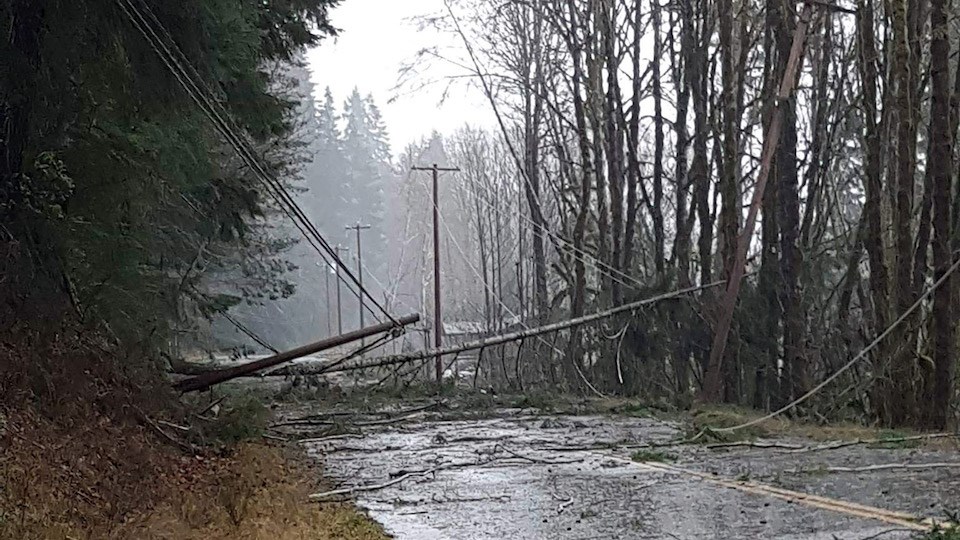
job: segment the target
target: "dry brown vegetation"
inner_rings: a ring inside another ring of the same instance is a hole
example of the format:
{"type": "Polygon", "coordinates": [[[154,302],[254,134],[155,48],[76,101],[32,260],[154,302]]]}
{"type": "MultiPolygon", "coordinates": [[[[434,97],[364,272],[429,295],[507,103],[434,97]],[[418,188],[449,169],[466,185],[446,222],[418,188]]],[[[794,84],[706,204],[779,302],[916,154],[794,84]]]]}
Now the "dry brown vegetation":
{"type": "MultiPolygon", "coordinates": [[[[378,539],[386,537],[374,523],[350,505],[316,505],[306,500],[321,474],[296,462],[280,448],[249,442],[204,449],[199,456],[187,452],[158,432],[154,419],[182,420],[185,416],[182,405],[160,390],[168,386],[160,380],[117,368],[116,359],[107,349],[78,338],[45,344],[42,348],[5,344],[0,348],[0,540],[167,539],[378,539]]],[[[183,435],[174,428],[166,428],[179,438],[183,435]]]]}

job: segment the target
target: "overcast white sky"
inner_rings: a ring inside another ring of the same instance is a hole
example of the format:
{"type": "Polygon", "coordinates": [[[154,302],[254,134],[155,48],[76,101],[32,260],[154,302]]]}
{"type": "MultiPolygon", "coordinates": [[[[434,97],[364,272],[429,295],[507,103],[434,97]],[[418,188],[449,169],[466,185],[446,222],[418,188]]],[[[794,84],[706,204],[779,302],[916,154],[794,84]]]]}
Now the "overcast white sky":
{"type": "MultiPolygon", "coordinates": [[[[372,93],[382,112],[389,131],[394,154],[400,153],[407,144],[430,134],[433,130],[449,133],[465,124],[492,126],[492,115],[481,92],[462,83],[454,85],[441,105],[441,99],[445,85],[435,85],[416,91],[409,87],[397,89],[398,73],[402,65],[414,59],[419,50],[452,39],[431,30],[420,31],[409,19],[416,16],[443,13],[443,0],[346,0],[331,12],[332,23],[342,31],[339,37],[326,40],[317,48],[308,52],[307,60],[320,97],[325,87],[330,86],[339,109],[354,86],[358,87],[362,94],[372,93]]],[[[441,78],[458,70],[452,67],[448,70],[433,69],[430,77],[441,78]]]]}

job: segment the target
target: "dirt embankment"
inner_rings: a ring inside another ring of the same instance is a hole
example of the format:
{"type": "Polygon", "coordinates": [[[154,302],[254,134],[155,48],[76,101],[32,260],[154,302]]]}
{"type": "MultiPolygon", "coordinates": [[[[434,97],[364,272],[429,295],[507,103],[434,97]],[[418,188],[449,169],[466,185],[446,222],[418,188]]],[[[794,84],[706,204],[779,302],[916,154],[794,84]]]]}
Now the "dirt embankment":
{"type": "Polygon", "coordinates": [[[260,442],[242,442],[219,448],[205,447],[196,453],[183,450],[196,445],[172,423],[162,425],[160,417],[179,421],[176,402],[157,397],[160,381],[120,375],[113,361],[105,361],[91,349],[77,355],[76,348],[41,351],[43,360],[32,363],[16,352],[24,349],[0,345],[0,540],[203,539],[386,539],[377,525],[350,505],[320,505],[306,501],[309,492],[316,490],[320,472],[312,470],[285,449],[260,442]]]}

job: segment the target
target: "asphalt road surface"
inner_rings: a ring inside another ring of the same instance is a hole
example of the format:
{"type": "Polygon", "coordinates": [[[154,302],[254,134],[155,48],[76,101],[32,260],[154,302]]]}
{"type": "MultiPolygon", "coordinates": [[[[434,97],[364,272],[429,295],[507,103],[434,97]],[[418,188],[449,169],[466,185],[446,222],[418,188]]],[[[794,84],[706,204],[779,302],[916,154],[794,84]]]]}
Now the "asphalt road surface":
{"type": "MultiPolygon", "coordinates": [[[[506,409],[493,418],[441,421],[427,419],[369,426],[363,436],[306,443],[307,450],[323,462],[324,472],[348,488],[364,488],[401,480],[389,487],[354,493],[358,502],[398,540],[566,539],[824,539],[909,538],[945,516],[950,504],[960,504],[960,471],[954,451],[870,448],[862,445],[802,452],[784,447],[711,449],[700,446],[683,446],[637,455],[623,443],[665,442],[679,437],[679,426],[655,419],[608,416],[533,416],[506,409]],[[621,449],[599,448],[598,442],[621,442],[621,449]],[[875,470],[859,471],[860,467],[880,465],[875,470]]],[[[803,446],[809,442],[793,440],[776,444],[803,446]]]]}

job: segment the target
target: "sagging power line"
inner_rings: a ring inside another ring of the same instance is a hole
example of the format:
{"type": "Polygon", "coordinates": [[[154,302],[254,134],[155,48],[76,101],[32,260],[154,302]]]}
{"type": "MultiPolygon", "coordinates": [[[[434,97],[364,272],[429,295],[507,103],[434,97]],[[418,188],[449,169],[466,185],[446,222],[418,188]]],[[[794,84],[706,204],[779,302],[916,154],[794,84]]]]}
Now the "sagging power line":
{"type": "MultiPolygon", "coordinates": [[[[212,97],[212,93],[195,67],[191,64],[170,34],[147,5],[139,0],[116,0],[117,4],[191,98],[264,186],[279,208],[292,222],[326,263],[331,264],[328,258],[339,267],[344,266],[338,255],[284,187],[267,169],[226,109],[212,97]],[[142,12],[135,1],[143,7],[142,12]]],[[[356,295],[366,295],[384,316],[397,326],[397,322],[368,290],[364,289],[358,278],[345,266],[343,272],[357,287],[356,295]]],[[[377,313],[371,312],[378,321],[377,313]]]]}

